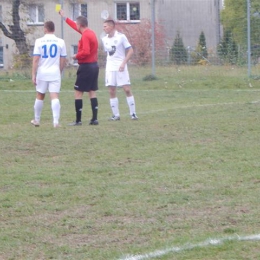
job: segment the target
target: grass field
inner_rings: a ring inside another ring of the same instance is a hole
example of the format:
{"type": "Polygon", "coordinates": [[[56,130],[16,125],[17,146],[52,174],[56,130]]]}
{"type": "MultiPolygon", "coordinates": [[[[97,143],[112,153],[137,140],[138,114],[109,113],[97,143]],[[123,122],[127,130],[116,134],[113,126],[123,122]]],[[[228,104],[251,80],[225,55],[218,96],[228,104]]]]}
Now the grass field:
{"type": "Polygon", "coordinates": [[[29,124],[33,116],[34,88],[25,73],[0,73],[0,213],[0,260],[65,259],[86,260],[130,260],[153,259],[171,260],[198,259],[208,260],[231,259],[260,259],[260,223],[259,216],[260,168],[259,151],[260,129],[260,80],[247,80],[246,73],[243,69],[225,67],[221,70],[211,67],[187,68],[161,67],[156,70],[158,81],[142,81],[143,77],[151,72],[149,68],[130,68],[139,121],[131,121],[123,91],[118,91],[122,121],[112,122],[107,120],[111,115],[107,91],[103,85],[103,69],[100,76],[99,105],[99,126],[89,126],[90,104],[85,95],[83,111],[83,124],[80,128],[66,125],[75,119],[73,89],[75,70],[66,71],[60,96],[62,108],[60,129],[53,129],[49,98],[46,98],[40,128],[34,128],[29,124]]]}

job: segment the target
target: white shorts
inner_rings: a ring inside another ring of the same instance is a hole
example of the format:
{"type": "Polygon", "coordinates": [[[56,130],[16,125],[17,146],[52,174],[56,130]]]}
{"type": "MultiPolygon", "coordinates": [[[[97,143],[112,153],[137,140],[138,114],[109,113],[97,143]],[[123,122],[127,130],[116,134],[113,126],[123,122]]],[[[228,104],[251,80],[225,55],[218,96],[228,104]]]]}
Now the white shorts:
{"type": "Polygon", "coordinates": [[[122,86],[130,85],[130,79],[128,70],[125,70],[121,72],[119,71],[106,71],[105,81],[105,85],[107,86],[124,87],[122,86]]]}
{"type": "Polygon", "coordinates": [[[51,93],[58,93],[60,92],[61,84],[61,80],[50,81],[36,80],[36,91],[40,93],[44,94],[48,91],[47,90],[51,93]]]}

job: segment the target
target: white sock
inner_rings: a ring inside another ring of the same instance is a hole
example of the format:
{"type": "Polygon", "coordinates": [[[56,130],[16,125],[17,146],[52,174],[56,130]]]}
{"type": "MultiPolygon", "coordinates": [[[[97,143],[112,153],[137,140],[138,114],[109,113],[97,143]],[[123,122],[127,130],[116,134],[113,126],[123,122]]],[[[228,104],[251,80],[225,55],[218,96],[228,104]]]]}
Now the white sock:
{"type": "Polygon", "coordinates": [[[117,97],[115,98],[110,99],[110,104],[112,111],[113,115],[116,116],[120,116],[119,109],[119,102],[117,97]]]}
{"type": "Polygon", "coordinates": [[[51,104],[52,111],[53,115],[53,124],[55,125],[59,123],[60,115],[60,109],[61,107],[59,99],[52,99],[51,104]]]}
{"type": "Polygon", "coordinates": [[[130,115],[136,114],[135,107],[135,103],[134,96],[129,96],[131,97],[127,97],[127,101],[129,108],[130,115]]]}
{"type": "Polygon", "coordinates": [[[35,99],[34,110],[34,116],[35,122],[36,120],[39,124],[41,117],[41,115],[43,107],[43,100],[41,100],[35,99]]]}

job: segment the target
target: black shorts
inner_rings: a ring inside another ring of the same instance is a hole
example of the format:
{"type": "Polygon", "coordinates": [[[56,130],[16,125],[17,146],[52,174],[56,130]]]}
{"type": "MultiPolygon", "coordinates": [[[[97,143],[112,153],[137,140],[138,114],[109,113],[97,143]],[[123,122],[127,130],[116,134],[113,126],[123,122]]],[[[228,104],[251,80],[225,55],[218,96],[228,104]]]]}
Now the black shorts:
{"type": "Polygon", "coordinates": [[[98,83],[99,67],[97,63],[97,62],[93,63],[88,63],[80,64],[78,69],[77,72],[77,76],[75,84],[74,89],[79,91],[81,92],[85,92],[94,91],[98,90],[98,83]]]}

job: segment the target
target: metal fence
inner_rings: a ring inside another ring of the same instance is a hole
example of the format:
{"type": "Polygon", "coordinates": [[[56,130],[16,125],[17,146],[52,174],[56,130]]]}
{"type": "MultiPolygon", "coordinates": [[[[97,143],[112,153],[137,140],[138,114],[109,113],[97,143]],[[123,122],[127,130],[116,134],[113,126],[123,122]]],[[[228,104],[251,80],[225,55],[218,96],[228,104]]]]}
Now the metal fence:
{"type": "MultiPolygon", "coordinates": [[[[239,9],[236,16],[230,18],[230,24],[241,24],[241,30],[238,28],[230,33],[226,32],[221,22],[223,11],[225,7],[223,0],[142,0],[133,2],[129,1],[118,2],[111,0],[102,1],[84,0],[29,1],[9,1],[3,0],[0,4],[0,71],[23,70],[24,66],[21,60],[22,45],[18,48],[20,37],[25,37],[24,43],[28,48],[28,52],[32,53],[33,46],[36,38],[43,36],[43,22],[47,20],[54,21],[56,28],[56,35],[64,39],[67,45],[68,61],[68,66],[77,66],[71,57],[77,50],[77,45],[80,35],[69,27],[61,18],[58,13],[58,8],[63,8],[69,18],[73,19],[80,14],[87,15],[90,28],[95,31],[99,39],[104,35],[102,27],[105,18],[109,17],[118,20],[118,29],[126,34],[134,48],[135,54],[131,61],[131,64],[151,66],[152,74],[156,74],[156,67],[161,66],[213,66],[220,67],[224,65],[243,67],[247,69],[245,76],[260,76],[259,66],[260,48],[260,15],[251,6],[250,0],[238,0],[243,2],[244,12],[239,9]],[[119,20],[119,14],[125,11],[126,16],[119,20]]],[[[105,65],[105,55],[100,43],[99,58],[100,67],[105,65]]],[[[226,6],[230,0],[225,0],[226,6]]]]}

